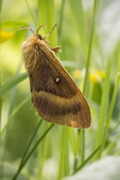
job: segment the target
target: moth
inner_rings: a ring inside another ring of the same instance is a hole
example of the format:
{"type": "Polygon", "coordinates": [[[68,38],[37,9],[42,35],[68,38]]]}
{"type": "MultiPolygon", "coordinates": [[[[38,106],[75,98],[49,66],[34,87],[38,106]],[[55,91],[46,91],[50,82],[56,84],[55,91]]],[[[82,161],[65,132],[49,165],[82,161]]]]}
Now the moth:
{"type": "Polygon", "coordinates": [[[60,46],[53,48],[49,47],[49,43],[46,39],[51,33],[56,25],[53,28],[45,37],[38,33],[41,27],[45,27],[44,25],[39,27],[36,34],[30,28],[34,35],[30,37],[23,43],[22,48],[23,55],[26,69],[29,77],[32,100],[33,105],[37,111],[40,116],[45,120],[49,122],[67,126],[80,129],[87,128],[91,125],[91,118],[90,109],[88,104],[84,96],[76,84],[56,56],[55,53],[60,50],[60,46]]]}

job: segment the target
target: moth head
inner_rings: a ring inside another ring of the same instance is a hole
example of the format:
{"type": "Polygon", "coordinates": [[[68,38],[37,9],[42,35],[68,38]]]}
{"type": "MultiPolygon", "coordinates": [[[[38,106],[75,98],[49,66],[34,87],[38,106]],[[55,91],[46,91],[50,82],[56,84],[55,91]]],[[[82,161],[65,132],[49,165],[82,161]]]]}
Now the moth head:
{"type": "Polygon", "coordinates": [[[41,34],[37,34],[38,39],[43,40],[43,38],[41,34]]]}
{"type": "Polygon", "coordinates": [[[48,27],[44,25],[43,25],[38,28],[36,34],[34,32],[30,27],[26,27],[19,29],[18,28],[18,32],[20,30],[28,29],[36,36],[41,40],[45,40],[52,32],[56,26],[58,24],[55,24],[50,32],[44,37],[42,37],[42,35],[38,33],[41,27],[48,27]]]}
{"type": "Polygon", "coordinates": [[[45,40],[52,32],[56,26],[58,24],[55,24],[50,32],[43,38],[40,33],[39,35],[38,33],[41,27],[48,27],[44,25],[43,25],[38,28],[37,30],[37,34],[36,34],[40,40],[45,40]]]}
{"type": "MultiPolygon", "coordinates": [[[[42,36],[39,32],[40,28],[45,27],[47,26],[43,25],[38,28],[36,33],[34,33],[34,31],[29,27],[25,27],[18,30],[29,29],[33,34],[33,36],[26,39],[26,42],[25,40],[22,46],[22,50],[25,62],[25,65],[28,71],[31,71],[29,70],[33,69],[35,61],[32,60],[35,59],[34,57],[38,56],[39,52],[39,47],[42,43],[43,44],[47,45],[48,43],[48,41],[46,41],[46,38],[51,34],[54,29],[56,25],[57,24],[55,24],[50,32],[44,37],[42,37],[42,36]]],[[[57,81],[56,83],[58,83],[57,81]]]]}

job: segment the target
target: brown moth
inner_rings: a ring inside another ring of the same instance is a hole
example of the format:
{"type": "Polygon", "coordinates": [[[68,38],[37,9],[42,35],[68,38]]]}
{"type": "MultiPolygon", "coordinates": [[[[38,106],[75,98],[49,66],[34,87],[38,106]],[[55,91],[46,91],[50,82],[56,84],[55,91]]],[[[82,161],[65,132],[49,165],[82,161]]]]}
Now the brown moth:
{"type": "Polygon", "coordinates": [[[32,98],[32,102],[39,115],[45,120],[49,122],[55,123],[68,126],[75,128],[81,129],[90,127],[91,122],[91,116],[89,107],[87,102],[85,98],[76,84],[55,55],[55,53],[59,51],[60,47],[51,48],[48,43],[45,39],[50,35],[56,25],[55,25],[50,33],[43,37],[38,32],[40,28],[46,26],[40,26],[36,34],[29,38],[23,43],[22,48],[25,64],[26,69],[29,77],[32,98]]]}

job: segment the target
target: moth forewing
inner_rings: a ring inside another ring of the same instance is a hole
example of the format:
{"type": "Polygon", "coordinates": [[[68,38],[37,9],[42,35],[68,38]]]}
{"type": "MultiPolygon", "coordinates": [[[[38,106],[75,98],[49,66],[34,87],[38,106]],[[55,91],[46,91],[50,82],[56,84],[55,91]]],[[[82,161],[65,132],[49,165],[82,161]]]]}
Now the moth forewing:
{"type": "Polygon", "coordinates": [[[29,76],[31,89],[32,101],[34,106],[42,118],[47,121],[80,129],[89,127],[91,123],[91,116],[89,107],[87,102],[85,98],[76,84],[55,55],[56,50],[58,50],[61,48],[50,48],[47,42],[41,35],[37,34],[32,37],[28,38],[23,44],[22,49],[25,62],[25,66],[29,76]]]}

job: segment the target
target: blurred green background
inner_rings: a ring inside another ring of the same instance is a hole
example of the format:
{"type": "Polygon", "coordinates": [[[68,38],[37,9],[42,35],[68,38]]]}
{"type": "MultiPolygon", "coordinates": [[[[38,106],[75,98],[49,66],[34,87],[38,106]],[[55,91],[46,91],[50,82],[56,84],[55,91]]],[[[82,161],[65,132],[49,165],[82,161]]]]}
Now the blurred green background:
{"type": "MultiPolygon", "coordinates": [[[[104,147],[101,152],[90,158],[89,165],[93,162],[108,155],[112,157],[120,155],[120,107],[120,89],[119,85],[120,67],[120,0],[101,0],[97,1],[81,0],[34,0],[36,1],[28,0],[0,0],[0,87],[0,173],[0,180],[12,179],[17,170],[26,148],[35,129],[40,119],[33,107],[31,101],[29,85],[29,81],[25,73],[24,63],[21,48],[23,42],[27,37],[32,36],[31,32],[27,30],[16,31],[19,29],[27,26],[32,28],[34,32],[41,25],[48,25],[47,29],[41,29],[40,33],[44,35],[51,30],[55,23],[58,25],[49,38],[50,44],[53,47],[60,44],[62,52],[58,56],[79,87],[83,91],[85,75],[85,71],[88,58],[90,58],[89,70],[89,75],[87,87],[85,95],[90,106],[92,119],[91,127],[85,131],[85,145],[82,144],[82,138],[83,134],[76,129],[55,125],[40,143],[31,156],[18,177],[18,179],[22,180],[26,179],[31,180],[59,180],[66,176],[70,176],[85,160],[90,155],[94,152],[97,147],[103,143],[104,147]],[[92,41],[91,45],[89,44],[92,21],[94,26],[92,41]],[[83,145],[85,153],[85,159],[81,162],[82,145],[83,145]],[[19,74],[26,77],[19,82],[19,74]],[[95,2],[96,4],[95,14],[93,16],[95,2]],[[90,56],[88,56],[88,52],[91,47],[90,56]],[[17,82],[14,86],[15,78],[17,82]],[[107,132],[106,137],[105,135],[105,129],[107,132]],[[113,93],[116,88],[116,94],[113,93]]],[[[41,125],[32,143],[33,147],[37,140],[46,130],[51,125],[43,120],[41,125]]],[[[92,177],[85,177],[87,178],[92,179],[92,177]]],[[[77,178],[73,176],[72,179],[77,178]]]]}

